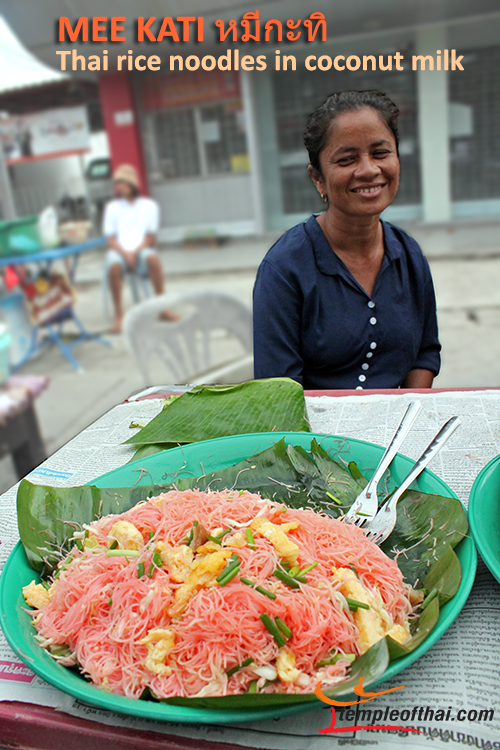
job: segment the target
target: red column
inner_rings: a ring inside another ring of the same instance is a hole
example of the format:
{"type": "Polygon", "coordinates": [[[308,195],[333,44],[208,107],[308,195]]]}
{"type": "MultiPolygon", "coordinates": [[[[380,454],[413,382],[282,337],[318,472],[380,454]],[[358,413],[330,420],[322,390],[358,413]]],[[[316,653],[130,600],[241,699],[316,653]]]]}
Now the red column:
{"type": "Polygon", "coordinates": [[[124,163],[133,165],[137,170],[140,176],[142,192],[148,193],[148,183],[141,141],[137,108],[132,85],[132,76],[128,71],[103,73],[98,78],[99,93],[105,129],[108,137],[111,156],[112,170],[124,163]]]}

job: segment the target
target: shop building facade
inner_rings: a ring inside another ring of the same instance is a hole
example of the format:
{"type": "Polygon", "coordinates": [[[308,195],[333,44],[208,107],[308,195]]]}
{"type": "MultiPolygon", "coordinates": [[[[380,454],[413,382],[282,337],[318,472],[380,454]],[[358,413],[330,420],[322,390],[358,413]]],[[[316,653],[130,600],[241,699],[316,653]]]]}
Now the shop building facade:
{"type": "MultiPolygon", "coordinates": [[[[98,79],[103,120],[109,140],[113,165],[125,161],[134,163],[142,175],[144,187],[161,203],[164,239],[176,241],[190,234],[257,235],[280,232],[322,207],[307,174],[307,155],[301,140],[307,116],[330,92],[348,89],[379,89],[388,93],[400,107],[401,186],[395,202],[387,211],[387,218],[399,222],[447,223],[460,219],[500,218],[500,13],[497,0],[454,0],[453,5],[427,0],[407,4],[397,0],[353,0],[349,2],[318,0],[314,11],[324,11],[328,24],[327,41],[280,43],[271,41],[240,44],[241,53],[267,56],[267,70],[258,72],[224,71],[167,72],[169,53],[221,55],[239,44],[230,42],[157,47],[163,58],[160,72],[100,73],[98,79]],[[404,70],[391,69],[306,70],[307,56],[381,56],[386,61],[398,52],[404,56],[404,70]],[[464,70],[411,70],[412,55],[433,55],[456,49],[464,70]],[[274,71],[273,64],[276,50],[296,58],[296,70],[274,71]]],[[[54,64],[53,26],[42,16],[36,29],[12,6],[7,16],[23,40],[49,64],[54,64]]],[[[257,2],[262,19],[306,16],[298,0],[278,0],[271,7],[257,2]]],[[[213,28],[219,4],[205,0],[205,29],[213,28]]],[[[243,13],[240,5],[226,9],[224,24],[243,13]]],[[[131,0],[124,1],[123,13],[133,19],[137,11],[131,0]]],[[[75,0],[75,14],[88,12],[86,0],[75,0]]],[[[146,2],[141,12],[154,14],[155,9],[146,2]]]]}
{"type": "MultiPolygon", "coordinates": [[[[114,160],[137,154],[149,191],[161,203],[164,239],[176,241],[190,234],[248,235],[282,231],[322,207],[307,174],[307,155],[301,140],[307,116],[330,92],[348,89],[378,89],[387,92],[400,107],[401,188],[395,202],[386,213],[389,220],[443,223],[462,218],[500,217],[500,43],[500,14],[477,18],[335,39],[321,44],[282,47],[284,53],[296,56],[296,70],[255,72],[229,71],[135,74],[112,74],[100,77],[105,122],[115,122],[108,134],[114,160]],[[388,61],[397,51],[404,55],[404,70],[306,70],[306,56],[369,55],[388,61]],[[455,49],[462,57],[463,71],[411,70],[412,55],[433,55],[446,49],[455,49]],[[117,102],[119,109],[109,113],[108,81],[128,90],[128,102],[117,102]],[[136,148],[123,147],[125,129],[135,133],[136,148]],[[114,142],[119,142],[119,157],[114,152],[114,142]]],[[[275,52],[273,45],[251,52],[266,54],[272,64],[275,52]]]]}

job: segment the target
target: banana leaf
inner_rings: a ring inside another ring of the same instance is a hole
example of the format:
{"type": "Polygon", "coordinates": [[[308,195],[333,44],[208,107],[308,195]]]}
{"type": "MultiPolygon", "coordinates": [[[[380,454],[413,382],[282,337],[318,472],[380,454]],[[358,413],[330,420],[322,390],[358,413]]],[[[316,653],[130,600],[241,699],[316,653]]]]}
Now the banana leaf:
{"type": "Polygon", "coordinates": [[[439,593],[439,602],[441,606],[452,598],[457,592],[460,585],[462,574],[460,562],[451,545],[439,558],[438,561],[429,567],[429,571],[423,580],[423,586],[428,592],[437,589],[439,593]]]}
{"type": "Polygon", "coordinates": [[[302,386],[289,378],[273,378],[246,382],[236,385],[223,385],[197,386],[191,391],[183,394],[165,408],[141,430],[125,442],[131,444],[189,443],[229,435],[280,430],[310,432],[302,386]]]}
{"type": "Polygon", "coordinates": [[[411,634],[411,638],[402,645],[388,636],[384,639],[387,643],[390,661],[407,655],[416,649],[427,637],[438,621],[439,615],[439,599],[436,597],[412,624],[411,634]]]}
{"type": "Polygon", "coordinates": [[[460,564],[454,553],[450,552],[466,534],[468,529],[467,517],[461,503],[458,499],[422,493],[417,491],[407,490],[399,501],[397,509],[397,523],[392,533],[381,547],[386,554],[397,559],[398,566],[407,580],[415,587],[428,587],[427,582],[434,580],[428,576],[435,571],[436,581],[429,588],[437,588],[442,591],[441,604],[455,594],[460,584],[461,574],[460,564]],[[437,569],[437,566],[443,557],[444,561],[437,569]]]}
{"type": "Polygon", "coordinates": [[[165,487],[160,485],[139,486],[130,488],[101,489],[94,486],[68,487],[58,488],[33,484],[24,478],[19,485],[17,496],[17,512],[19,532],[30,566],[44,575],[49,575],[63,556],[69,551],[69,541],[76,530],[102,516],[112,513],[121,513],[129,509],[139,502],[165,491],[165,487]]]}
{"type": "Polygon", "coordinates": [[[128,463],[134,462],[134,461],[146,458],[146,457],[178,446],[178,443],[159,443],[157,444],[146,444],[140,445],[129,460],[128,463]]]}
{"type": "Polygon", "coordinates": [[[191,477],[177,479],[175,485],[180,491],[192,488],[216,490],[226,488],[256,492],[267,498],[298,508],[307,506],[319,511],[326,512],[335,517],[342,515],[358,495],[367,480],[358,483],[347,468],[333,460],[318,444],[315,438],[311,444],[311,456],[301,448],[288,445],[283,438],[273,446],[256,455],[218,472],[212,472],[198,478],[191,477]]]}

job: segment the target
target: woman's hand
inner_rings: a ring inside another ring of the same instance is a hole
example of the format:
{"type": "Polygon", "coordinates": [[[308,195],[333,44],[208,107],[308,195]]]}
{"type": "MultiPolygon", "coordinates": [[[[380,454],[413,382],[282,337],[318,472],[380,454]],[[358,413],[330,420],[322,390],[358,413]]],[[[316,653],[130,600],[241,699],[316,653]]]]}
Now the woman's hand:
{"type": "Polygon", "coordinates": [[[409,372],[403,382],[401,388],[431,388],[434,380],[434,374],[432,371],[425,369],[414,369],[409,372]]]}

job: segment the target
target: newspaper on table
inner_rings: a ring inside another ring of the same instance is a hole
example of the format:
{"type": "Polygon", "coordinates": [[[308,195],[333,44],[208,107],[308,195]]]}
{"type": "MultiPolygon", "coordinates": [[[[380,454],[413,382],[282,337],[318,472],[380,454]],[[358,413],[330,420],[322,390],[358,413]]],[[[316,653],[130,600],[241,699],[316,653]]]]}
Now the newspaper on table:
{"type": "MultiPolygon", "coordinates": [[[[382,748],[401,748],[403,736],[405,746],[415,750],[463,745],[484,748],[500,748],[500,701],[498,695],[500,672],[500,587],[480,560],[478,574],[470,597],[455,622],[432,649],[397,676],[374,690],[405,687],[344,712],[337,709],[335,729],[343,728],[342,733],[319,733],[332,722],[332,710],[326,706],[285,718],[234,725],[189,725],[152,721],[116,714],[84,704],[46,684],[17,659],[0,633],[0,699],[51,706],[72,715],[103,723],[193,738],[275,750],[328,750],[343,746],[370,746],[382,748]],[[396,725],[418,728],[420,732],[351,730],[352,726],[373,724],[396,725]]],[[[430,467],[467,503],[471,487],[481,468],[500,452],[500,393],[494,391],[417,394],[424,406],[402,450],[415,460],[449,416],[458,415],[463,423],[430,467]]],[[[135,448],[121,444],[130,434],[130,421],[147,422],[163,408],[161,400],[153,399],[120,404],[76,437],[30,475],[32,482],[62,486],[80,485],[129,461],[135,448]]],[[[382,395],[306,398],[311,430],[387,444],[391,438],[412,395],[382,395]]],[[[0,497],[0,571],[18,539],[15,505],[16,487],[0,497]]]]}

